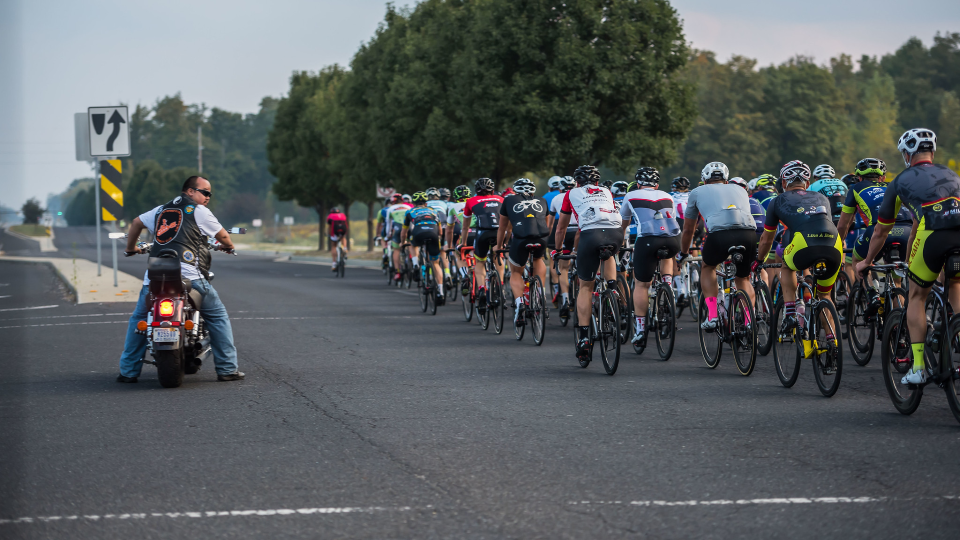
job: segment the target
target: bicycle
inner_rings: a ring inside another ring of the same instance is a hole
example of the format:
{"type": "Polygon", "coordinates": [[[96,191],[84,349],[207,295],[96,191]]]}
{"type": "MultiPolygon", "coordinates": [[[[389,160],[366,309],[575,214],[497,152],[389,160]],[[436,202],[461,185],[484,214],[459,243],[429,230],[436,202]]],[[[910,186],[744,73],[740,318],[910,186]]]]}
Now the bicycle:
{"type": "MultiPolygon", "coordinates": [[[[901,414],[910,415],[919,407],[925,387],[933,383],[945,391],[950,409],[956,420],[960,423],[960,369],[952,353],[960,354],[960,318],[955,317],[942,286],[938,282],[931,290],[925,305],[927,317],[927,332],[924,357],[927,381],[918,385],[901,383],[901,379],[912,367],[913,363],[909,331],[906,324],[906,308],[892,309],[883,332],[881,358],[885,386],[895,407],[901,414]],[[947,327],[947,336],[943,335],[947,327]]],[[[960,257],[960,249],[947,254],[948,265],[951,257],[960,257]]]]}
{"type": "MultiPolygon", "coordinates": [[[[583,368],[587,368],[592,359],[594,345],[600,343],[600,355],[605,370],[608,375],[614,375],[618,367],[621,349],[619,311],[618,304],[619,300],[616,288],[616,280],[606,281],[602,279],[597,279],[593,293],[591,318],[588,325],[591,346],[589,351],[586,355],[578,357],[579,364],[583,368]]],[[[605,261],[613,256],[616,246],[600,246],[600,260],[605,261]]],[[[576,254],[558,255],[557,259],[570,260],[575,260],[576,254]]],[[[576,301],[572,306],[575,327],[577,324],[577,316],[576,301]]],[[[574,335],[577,344],[576,331],[574,335]]]]}
{"type": "MultiPolygon", "coordinates": [[[[437,304],[436,293],[437,287],[435,279],[433,275],[433,266],[425,254],[426,247],[422,246],[418,254],[419,271],[420,273],[417,281],[418,295],[420,302],[421,311],[426,313],[429,309],[431,315],[436,315],[437,309],[437,304]]],[[[409,243],[404,243],[403,247],[409,246],[409,243]]]]}
{"type": "Polygon", "coordinates": [[[633,288],[634,284],[633,273],[633,254],[634,248],[629,247],[627,248],[621,248],[617,263],[617,289],[620,301],[620,326],[621,344],[625,344],[632,337],[634,324],[631,324],[633,313],[633,288]]]}
{"type": "Polygon", "coordinates": [[[576,277],[576,262],[575,257],[565,256],[565,258],[561,259],[562,254],[558,252],[553,260],[554,268],[558,275],[562,272],[559,271],[559,263],[561,260],[569,260],[570,264],[567,270],[568,274],[567,278],[568,282],[568,299],[566,309],[566,313],[564,316],[564,308],[562,299],[558,313],[561,326],[567,326],[570,316],[571,311],[576,309],[576,296],[579,289],[579,281],[576,277]]]}
{"type": "MultiPolygon", "coordinates": [[[[797,327],[785,330],[783,323],[786,316],[783,297],[779,299],[774,309],[774,318],[776,331],[774,351],[775,368],[781,384],[788,389],[794,385],[798,377],[802,359],[811,359],[818,390],[826,397],[832,397],[839,387],[842,374],[842,349],[837,338],[840,334],[839,314],[831,300],[822,300],[817,297],[813,285],[798,272],[797,301],[797,327]]],[[[826,279],[826,260],[817,260],[813,266],[813,279],[826,279]]]]}
{"type": "Polygon", "coordinates": [[[338,241],[337,246],[336,271],[336,275],[342,279],[345,275],[345,263],[346,257],[343,250],[342,245],[338,241]]]}
{"type": "Polygon", "coordinates": [[[771,328],[772,313],[775,305],[770,291],[760,271],[764,269],[778,267],[776,264],[761,264],[751,275],[751,283],[754,289],[755,299],[754,316],[755,314],[757,341],[757,353],[762,356],[769,354],[773,343],[771,328]]]}
{"type": "MultiPolygon", "coordinates": [[[[479,292],[479,289],[473,269],[475,265],[475,260],[472,254],[473,246],[464,246],[459,249],[460,257],[464,264],[459,270],[463,273],[459,277],[459,282],[462,288],[460,296],[466,322],[470,322],[473,318],[475,302],[479,292]],[[469,280],[466,278],[469,273],[469,280]],[[469,281],[469,290],[467,287],[469,281]]],[[[478,313],[478,322],[480,317],[478,313]]]]}
{"type": "Polygon", "coordinates": [[[634,352],[639,355],[645,350],[647,337],[653,331],[658,351],[661,360],[667,361],[672,355],[677,327],[677,318],[673,287],[662,281],[660,262],[670,258],[667,248],[661,248],[657,253],[658,262],[648,294],[651,300],[648,304],[646,334],[643,339],[633,344],[634,352]]]}
{"type": "Polygon", "coordinates": [[[846,327],[849,340],[849,347],[852,357],[858,365],[865,366],[870,362],[875,346],[876,340],[881,337],[889,314],[892,310],[904,308],[908,292],[901,287],[894,286],[891,273],[902,274],[907,265],[894,259],[893,264],[873,265],[867,267],[873,282],[871,288],[866,285],[867,276],[857,281],[848,299],[846,327]],[[880,305],[875,313],[867,315],[873,296],[878,294],[880,305]],[[877,274],[882,274],[883,278],[882,282],[877,279],[877,274]]]}
{"type": "MultiPolygon", "coordinates": [[[[698,256],[695,256],[686,258],[678,267],[678,274],[681,280],[686,286],[687,292],[684,298],[680,299],[677,303],[677,317],[679,318],[686,307],[690,306],[690,313],[694,321],[699,321],[699,315],[698,310],[700,299],[702,295],[700,283],[700,272],[701,268],[700,263],[702,259],[698,256]]],[[[679,295],[681,291],[677,291],[679,295]]]]}
{"type": "Polygon", "coordinates": [[[746,250],[745,246],[734,246],[727,250],[733,260],[726,260],[717,270],[718,287],[717,306],[718,324],[715,329],[704,329],[701,324],[709,318],[705,296],[701,294],[697,311],[699,315],[697,323],[701,351],[707,366],[713,369],[718,367],[724,343],[729,343],[740,375],[749,376],[755,367],[757,349],[756,344],[756,325],[752,323],[754,315],[751,303],[746,292],[736,289],[735,278],[736,269],[735,264],[742,263],[746,250]],[[712,333],[714,337],[708,337],[712,333]]]}
{"type": "Polygon", "coordinates": [[[453,249],[447,249],[446,251],[450,272],[449,278],[444,277],[446,282],[445,289],[445,295],[448,301],[456,301],[459,294],[459,264],[456,257],[452,255],[457,251],[453,249]]]}
{"type": "MultiPolygon", "coordinates": [[[[544,340],[546,312],[546,298],[544,288],[539,276],[535,275],[533,269],[533,257],[531,254],[523,268],[524,285],[522,306],[514,309],[523,309],[523,313],[519,320],[521,324],[515,324],[515,334],[518,341],[523,339],[528,321],[531,327],[535,344],[539,347],[544,340]]],[[[543,244],[537,243],[525,245],[528,251],[540,248],[543,244]]],[[[498,250],[499,254],[510,250],[498,250]]]]}

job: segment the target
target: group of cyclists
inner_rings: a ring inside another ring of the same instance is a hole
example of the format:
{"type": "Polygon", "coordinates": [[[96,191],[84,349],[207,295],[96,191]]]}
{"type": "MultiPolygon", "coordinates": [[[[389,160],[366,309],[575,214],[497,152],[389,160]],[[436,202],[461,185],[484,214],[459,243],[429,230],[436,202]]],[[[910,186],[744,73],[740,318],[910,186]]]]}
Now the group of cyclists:
{"type": "MultiPolygon", "coordinates": [[[[673,290],[678,309],[699,301],[706,311],[699,315],[700,332],[715,332],[720,323],[717,268],[724,264],[737,290],[744,291],[754,305],[757,301],[750,276],[759,276],[769,287],[778,278],[783,312],[769,332],[779,340],[804,324],[804,298],[797,298],[798,279],[814,283],[818,299],[837,303],[833,288],[842,270],[851,284],[864,277],[878,257],[900,259],[911,282],[906,308],[909,346],[897,361],[911,365],[900,381],[907,386],[927,383],[924,349],[928,330],[925,303],[935,282],[949,291],[950,305],[960,306],[960,179],[949,167],[933,163],[937,137],[930,129],[908,129],[896,143],[907,168],[890,182],[883,159],[861,158],[852,172],[839,178],[831,165],[810,166],[797,159],[784,164],[778,175],[764,174],[749,181],[731,176],[727,165],[713,161],[702,168],[699,187],[683,176],[673,179],[670,193],[660,190],[662,180],[656,167],[639,167],[631,183],[602,181],[600,171],[592,165],[579,166],[571,176],[549,178],[547,194],[537,196],[535,183],[524,177],[499,194],[490,178],[477,179],[473,187],[433,188],[407,195],[395,194],[379,214],[378,235],[393,248],[389,267],[395,281],[401,281],[401,257],[409,243],[409,256],[419,274],[418,259],[428,261],[437,280],[436,305],[443,305],[446,288],[473,282],[480,285],[475,304],[479,314],[494,300],[485,288],[488,256],[502,279],[504,267],[498,255],[505,252],[514,304],[514,325],[524,325],[525,268],[549,288],[562,321],[574,311],[576,323],[576,357],[582,361],[591,354],[597,336],[589,327],[596,294],[576,294],[576,305],[570,306],[571,282],[582,291],[594,291],[598,279],[613,289],[628,260],[632,277],[631,342],[645,342],[648,328],[649,292],[655,275],[673,290]],[[683,279],[681,269],[692,257],[698,261],[699,284],[683,279]],[[464,279],[463,271],[451,276],[450,268],[472,268],[474,280],[464,279]],[[576,270],[576,281],[567,277],[571,264],[576,270]],[[779,263],[779,277],[771,270],[779,263]]],[[[882,309],[876,290],[871,289],[870,310],[882,309]]],[[[828,327],[826,339],[836,341],[840,321],[828,327]]],[[[753,313],[751,309],[742,322],[750,328],[753,313]]]]}

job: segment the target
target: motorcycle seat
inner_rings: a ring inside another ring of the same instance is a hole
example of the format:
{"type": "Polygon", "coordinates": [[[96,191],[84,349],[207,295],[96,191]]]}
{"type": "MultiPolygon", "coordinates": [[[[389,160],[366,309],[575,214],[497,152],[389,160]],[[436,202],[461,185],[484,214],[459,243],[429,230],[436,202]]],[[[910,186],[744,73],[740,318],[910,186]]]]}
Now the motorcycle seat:
{"type": "Polygon", "coordinates": [[[163,281],[178,281],[182,278],[180,277],[181,269],[179,260],[175,258],[163,257],[149,257],[147,265],[148,278],[152,281],[156,280],[163,281]]]}
{"type": "Polygon", "coordinates": [[[189,301],[194,309],[199,309],[203,301],[203,297],[200,292],[194,289],[190,288],[187,292],[187,296],[189,301]]]}

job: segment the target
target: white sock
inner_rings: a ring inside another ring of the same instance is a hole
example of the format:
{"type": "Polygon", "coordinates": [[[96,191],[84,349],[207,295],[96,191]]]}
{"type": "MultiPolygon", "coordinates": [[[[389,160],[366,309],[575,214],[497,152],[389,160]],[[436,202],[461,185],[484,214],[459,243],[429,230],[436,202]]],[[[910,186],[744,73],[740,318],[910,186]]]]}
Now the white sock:
{"type": "Polygon", "coordinates": [[[520,297],[515,298],[515,305],[519,307],[522,304],[523,300],[522,296],[520,297]]]}

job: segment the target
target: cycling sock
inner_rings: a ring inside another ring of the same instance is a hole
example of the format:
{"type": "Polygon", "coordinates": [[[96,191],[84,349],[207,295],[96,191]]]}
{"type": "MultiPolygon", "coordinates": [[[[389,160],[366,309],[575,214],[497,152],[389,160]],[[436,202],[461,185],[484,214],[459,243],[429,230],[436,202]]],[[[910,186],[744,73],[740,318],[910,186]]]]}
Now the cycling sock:
{"type": "Polygon", "coordinates": [[[559,295],[559,284],[555,284],[552,286],[554,295],[555,297],[558,293],[559,295]]]}
{"type": "Polygon", "coordinates": [[[561,293],[562,298],[563,302],[568,303],[569,303],[568,297],[568,293],[561,293]]]}
{"type": "Polygon", "coordinates": [[[785,316],[796,315],[796,302],[788,302],[784,301],[784,310],[785,316]]]}
{"type": "Polygon", "coordinates": [[[668,275],[666,275],[662,276],[662,278],[663,283],[670,285],[672,281],[672,276],[668,275]]]}
{"type": "Polygon", "coordinates": [[[577,336],[578,342],[589,337],[589,326],[577,326],[577,336]]]}
{"type": "Polygon", "coordinates": [[[677,291],[681,291],[685,293],[682,288],[683,282],[682,278],[679,276],[674,276],[673,279],[674,286],[677,291]]]}
{"type": "Polygon", "coordinates": [[[444,268],[444,270],[443,272],[446,277],[450,277],[450,272],[449,268],[444,268]]]}
{"type": "Polygon", "coordinates": [[[718,318],[717,309],[717,300],[716,296],[712,297],[706,297],[705,302],[708,312],[708,318],[712,320],[718,318]]]}
{"type": "Polygon", "coordinates": [[[637,331],[644,331],[645,329],[645,321],[646,317],[644,316],[637,316],[636,319],[637,331]]]}
{"type": "Polygon", "coordinates": [[[920,370],[925,367],[924,354],[925,342],[921,342],[919,343],[911,343],[911,347],[913,352],[914,359],[913,368],[915,370],[920,370]]]}
{"type": "Polygon", "coordinates": [[[522,297],[518,297],[516,298],[515,299],[515,304],[518,308],[523,303],[523,299],[522,297]]]}

